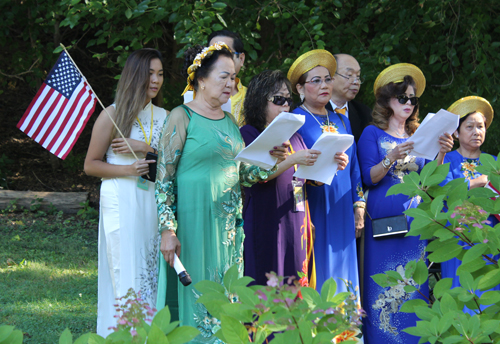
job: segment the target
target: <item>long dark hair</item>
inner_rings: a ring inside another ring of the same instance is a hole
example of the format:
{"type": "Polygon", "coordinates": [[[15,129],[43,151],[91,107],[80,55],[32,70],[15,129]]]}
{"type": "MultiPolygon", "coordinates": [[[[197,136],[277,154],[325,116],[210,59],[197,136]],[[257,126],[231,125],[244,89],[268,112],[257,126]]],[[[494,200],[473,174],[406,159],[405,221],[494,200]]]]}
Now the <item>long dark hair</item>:
{"type": "MultiPolygon", "coordinates": [[[[136,117],[143,108],[147,97],[147,92],[150,82],[150,64],[152,59],[159,59],[163,65],[161,53],[157,50],[148,48],[144,48],[133,52],[127,59],[118,84],[115,98],[116,110],[116,123],[125,137],[129,137],[132,125],[136,117]]],[[[160,88],[158,95],[153,99],[153,104],[160,105],[163,99],[160,88]]],[[[116,137],[116,129],[113,128],[111,138],[116,137]]]]}
{"type": "MultiPolygon", "coordinates": [[[[198,91],[198,78],[205,78],[209,75],[213,68],[213,66],[220,56],[224,56],[229,58],[233,61],[233,54],[226,48],[219,50],[215,50],[210,54],[205,57],[201,62],[201,66],[195,70],[195,74],[194,81],[193,79],[192,84],[195,90],[198,91]]],[[[184,78],[188,78],[187,70],[192,64],[197,55],[205,48],[200,45],[196,45],[186,50],[184,57],[184,65],[182,70],[184,78]]]]}
{"type": "MultiPolygon", "coordinates": [[[[388,128],[389,119],[394,113],[390,105],[390,99],[398,95],[404,94],[409,86],[413,86],[415,94],[417,93],[415,82],[411,76],[407,75],[402,82],[396,83],[392,82],[378,89],[376,93],[376,101],[372,115],[374,125],[383,130],[387,130],[388,128]]],[[[419,104],[414,106],[412,114],[407,119],[405,125],[405,129],[408,134],[412,135],[418,127],[419,104]]]]}
{"type": "Polygon", "coordinates": [[[291,84],[284,74],[284,73],[279,70],[266,70],[252,78],[248,86],[247,92],[245,97],[243,109],[243,115],[246,123],[253,126],[261,132],[265,129],[267,122],[266,118],[267,112],[268,98],[279,92],[284,83],[286,85],[289,92],[291,93],[291,84]]]}

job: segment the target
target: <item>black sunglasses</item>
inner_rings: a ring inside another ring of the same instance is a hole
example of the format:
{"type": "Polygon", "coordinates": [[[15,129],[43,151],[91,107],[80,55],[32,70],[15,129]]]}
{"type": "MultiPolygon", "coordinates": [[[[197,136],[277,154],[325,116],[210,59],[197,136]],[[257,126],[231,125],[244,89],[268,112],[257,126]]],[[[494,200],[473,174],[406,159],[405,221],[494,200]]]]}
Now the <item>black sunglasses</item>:
{"type": "Polygon", "coordinates": [[[272,102],[274,104],[279,106],[283,106],[286,102],[290,107],[292,105],[293,99],[282,96],[270,96],[272,97],[268,97],[268,101],[272,102]]]}
{"type": "Polygon", "coordinates": [[[409,97],[405,95],[399,95],[395,97],[401,105],[402,104],[406,104],[410,99],[410,104],[413,105],[417,105],[418,103],[418,97],[409,97]]]}

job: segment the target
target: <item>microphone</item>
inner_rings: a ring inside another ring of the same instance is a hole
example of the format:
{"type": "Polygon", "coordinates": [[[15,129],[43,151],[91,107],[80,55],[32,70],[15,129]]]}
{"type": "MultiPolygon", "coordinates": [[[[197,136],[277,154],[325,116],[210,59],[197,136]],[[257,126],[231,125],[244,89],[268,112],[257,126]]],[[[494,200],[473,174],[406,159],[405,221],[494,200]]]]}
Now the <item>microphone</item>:
{"type": "Polygon", "coordinates": [[[174,254],[174,268],[175,270],[178,275],[180,282],[185,286],[187,286],[191,284],[192,280],[190,276],[187,272],[177,255],[178,254],[174,254]]]}

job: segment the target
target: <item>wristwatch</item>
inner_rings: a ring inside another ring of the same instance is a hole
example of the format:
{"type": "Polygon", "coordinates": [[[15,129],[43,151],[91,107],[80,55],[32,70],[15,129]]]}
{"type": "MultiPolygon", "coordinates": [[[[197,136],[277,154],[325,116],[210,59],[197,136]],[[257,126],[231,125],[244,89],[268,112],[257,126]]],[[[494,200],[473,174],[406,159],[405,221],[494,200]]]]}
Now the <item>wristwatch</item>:
{"type": "Polygon", "coordinates": [[[387,155],[382,161],[382,165],[385,169],[389,169],[392,164],[391,160],[387,155]]]}

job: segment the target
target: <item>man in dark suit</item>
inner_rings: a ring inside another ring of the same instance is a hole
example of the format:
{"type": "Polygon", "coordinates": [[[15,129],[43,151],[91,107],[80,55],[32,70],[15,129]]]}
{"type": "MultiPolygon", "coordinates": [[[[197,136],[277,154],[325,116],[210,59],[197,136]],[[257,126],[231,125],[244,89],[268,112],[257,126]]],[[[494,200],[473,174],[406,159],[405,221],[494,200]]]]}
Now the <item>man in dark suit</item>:
{"type": "Polygon", "coordinates": [[[364,128],[372,121],[371,113],[371,109],[367,106],[359,102],[353,101],[358,93],[361,85],[364,80],[361,76],[361,69],[359,64],[355,58],[347,54],[336,54],[335,56],[337,63],[337,72],[332,76],[333,80],[333,90],[330,102],[326,107],[330,110],[338,112],[348,117],[351,124],[352,132],[357,143],[364,128]]]}

